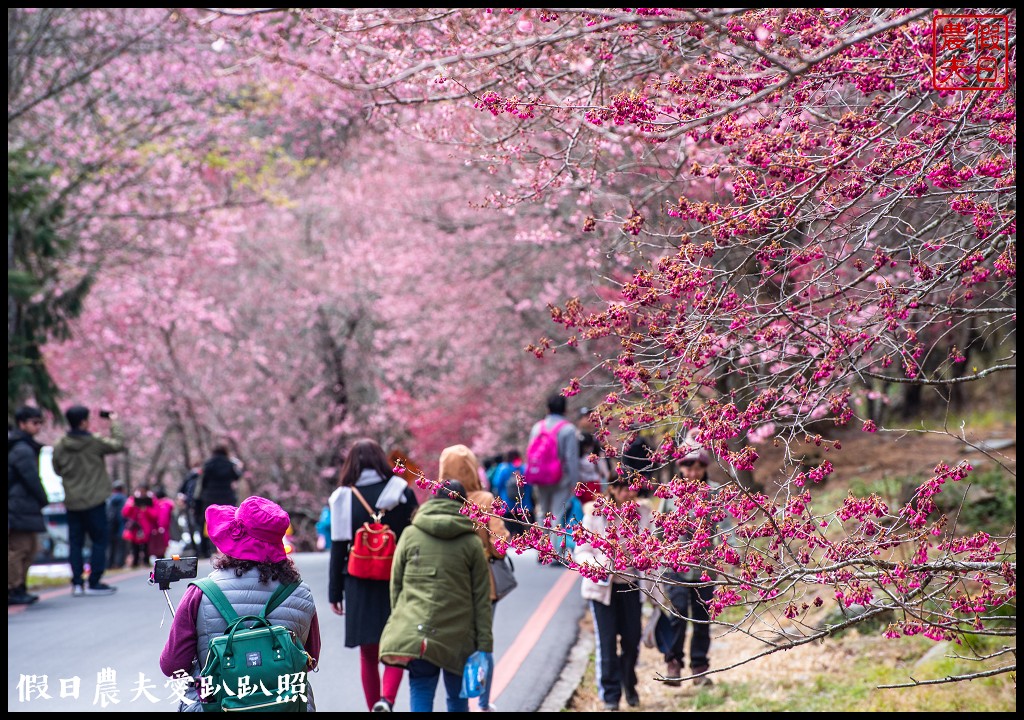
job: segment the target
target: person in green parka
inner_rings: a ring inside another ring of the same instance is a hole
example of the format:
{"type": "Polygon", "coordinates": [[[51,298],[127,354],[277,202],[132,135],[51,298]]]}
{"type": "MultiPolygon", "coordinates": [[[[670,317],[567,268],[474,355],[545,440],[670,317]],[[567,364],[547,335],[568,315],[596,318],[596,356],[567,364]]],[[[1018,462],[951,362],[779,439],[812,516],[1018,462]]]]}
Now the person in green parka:
{"type": "Polygon", "coordinates": [[[469,656],[476,651],[493,653],[492,617],[489,568],[472,520],[459,512],[466,495],[464,487],[457,480],[446,480],[432,499],[421,506],[398,542],[391,578],[391,612],[380,641],[380,660],[387,664],[407,667],[409,674],[411,711],[431,712],[439,675],[444,677],[448,712],[469,712],[468,699],[460,698],[463,669],[469,656]]]}

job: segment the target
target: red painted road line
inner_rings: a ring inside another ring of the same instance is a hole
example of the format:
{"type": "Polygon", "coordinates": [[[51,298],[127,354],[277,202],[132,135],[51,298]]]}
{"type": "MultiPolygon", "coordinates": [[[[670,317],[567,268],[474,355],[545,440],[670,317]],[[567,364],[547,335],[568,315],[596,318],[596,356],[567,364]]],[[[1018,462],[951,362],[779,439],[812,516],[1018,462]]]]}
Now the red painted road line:
{"type": "MultiPolygon", "coordinates": [[[[113,575],[107,574],[103,577],[104,584],[117,584],[144,575],[148,575],[148,569],[141,569],[113,575]]],[[[40,600],[38,602],[63,595],[71,595],[71,589],[70,578],[68,578],[68,584],[64,586],[53,589],[38,592],[40,600]]],[[[9,616],[26,611],[32,605],[20,605],[16,606],[8,606],[8,612],[9,616]]]]}
{"type": "Polygon", "coordinates": [[[579,577],[577,572],[566,570],[552,588],[526,623],[523,629],[516,638],[508,652],[504,654],[495,667],[492,694],[492,699],[496,702],[502,692],[508,685],[544,632],[566,596],[574,586],[579,577]]]}

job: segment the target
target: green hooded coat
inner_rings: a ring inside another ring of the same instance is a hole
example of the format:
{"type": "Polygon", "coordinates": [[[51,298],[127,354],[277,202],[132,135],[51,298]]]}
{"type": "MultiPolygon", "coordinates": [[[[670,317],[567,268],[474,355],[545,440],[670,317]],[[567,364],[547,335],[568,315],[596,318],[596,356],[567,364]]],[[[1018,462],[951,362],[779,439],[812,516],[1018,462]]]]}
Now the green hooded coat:
{"type": "Polygon", "coordinates": [[[492,615],[490,596],[490,571],[472,521],[459,513],[462,503],[447,499],[433,498],[418,509],[411,526],[404,531],[397,546],[391,581],[391,612],[380,641],[380,659],[387,664],[404,666],[412,659],[423,659],[452,673],[461,675],[467,658],[475,651],[493,652],[492,615]]]}

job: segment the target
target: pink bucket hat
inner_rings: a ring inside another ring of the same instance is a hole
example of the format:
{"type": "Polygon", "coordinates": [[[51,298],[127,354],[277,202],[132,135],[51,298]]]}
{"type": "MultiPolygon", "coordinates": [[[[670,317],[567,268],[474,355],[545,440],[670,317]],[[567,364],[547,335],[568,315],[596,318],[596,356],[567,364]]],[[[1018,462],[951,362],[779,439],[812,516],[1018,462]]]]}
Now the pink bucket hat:
{"type": "Polygon", "coordinates": [[[284,536],[290,523],[290,518],[286,511],[271,500],[256,495],[244,500],[237,508],[229,505],[210,505],[206,511],[207,533],[219,551],[235,559],[272,563],[281,562],[287,557],[283,542],[284,536]]]}

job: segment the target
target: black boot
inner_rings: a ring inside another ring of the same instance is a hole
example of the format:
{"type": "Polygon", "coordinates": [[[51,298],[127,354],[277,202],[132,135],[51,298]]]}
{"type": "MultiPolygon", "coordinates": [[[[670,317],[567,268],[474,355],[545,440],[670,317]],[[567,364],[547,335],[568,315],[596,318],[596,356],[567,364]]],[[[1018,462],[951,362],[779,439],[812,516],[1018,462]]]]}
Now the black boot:
{"type": "Polygon", "coordinates": [[[35,602],[39,599],[38,596],[29,594],[20,588],[9,589],[8,600],[8,605],[29,605],[35,602]]]}

